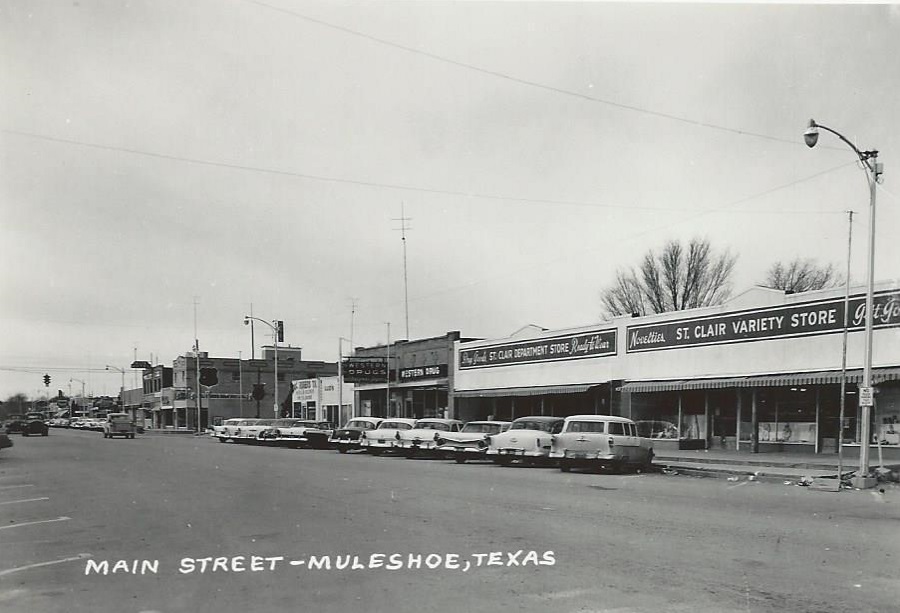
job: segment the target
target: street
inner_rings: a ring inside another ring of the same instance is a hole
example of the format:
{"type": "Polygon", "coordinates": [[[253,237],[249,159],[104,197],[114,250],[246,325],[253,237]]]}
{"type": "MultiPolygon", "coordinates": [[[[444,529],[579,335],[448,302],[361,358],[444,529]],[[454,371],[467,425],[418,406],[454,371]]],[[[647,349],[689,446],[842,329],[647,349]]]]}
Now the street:
{"type": "Polygon", "coordinates": [[[15,447],[0,452],[0,610],[14,612],[136,612],[355,611],[439,612],[462,610],[502,611],[729,612],[897,611],[900,592],[898,573],[900,490],[829,492],[777,484],[653,474],[601,474],[442,461],[217,443],[208,437],[158,436],[106,440],[100,433],[53,429],[48,437],[14,437],[15,447]]]}

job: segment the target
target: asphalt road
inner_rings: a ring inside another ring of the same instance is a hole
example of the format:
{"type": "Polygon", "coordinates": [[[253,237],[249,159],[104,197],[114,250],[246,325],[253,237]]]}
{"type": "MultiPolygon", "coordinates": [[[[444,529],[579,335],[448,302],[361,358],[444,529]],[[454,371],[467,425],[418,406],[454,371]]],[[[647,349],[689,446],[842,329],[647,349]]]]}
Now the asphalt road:
{"type": "Polygon", "coordinates": [[[900,491],[823,493],[793,486],[653,474],[605,475],[437,461],[222,444],[205,437],[155,436],[107,440],[99,433],[53,430],[48,438],[14,438],[15,447],[0,452],[0,610],[11,612],[335,612],[557,611],[566,612],[886,612],[900,609],[900,491]]]}

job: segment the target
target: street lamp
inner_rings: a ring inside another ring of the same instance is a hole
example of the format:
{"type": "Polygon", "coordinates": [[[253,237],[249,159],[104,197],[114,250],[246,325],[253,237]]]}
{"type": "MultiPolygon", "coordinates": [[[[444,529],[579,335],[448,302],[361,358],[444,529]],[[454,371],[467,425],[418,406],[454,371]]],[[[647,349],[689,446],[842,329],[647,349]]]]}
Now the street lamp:
{"type": "Polygon", "coordinates": [[[249,325],[253,321],[258,321],[268,326],[272,329],[273,335],[275,364],[274,371],[274,416],[277,420],[279,416],[278,395],[278,345],[279,323],[277,319],[271,322],[252,316],[245,316],[244,321],[244,325],[249,325]]]}
{"type": "MultiPolygon", "coordinates": [[[[343,337],[339,337],[339,349],[338,372],[339,402],[336,417],[336,426],[340,428],[341,422],[341,413],[343,405],[343,375],[342,364],[343,358],[342,345],[343,341],[348,341],[352,344],[351,340],[343,337]]],[[[350,417],[353,417],[352,411],[350,417]]]]}
{"type": "Polygon", "coordinates": [[[107,370],[113,370],[119,372],[122,376],[122,381],[120,393],[122,407],[122,411],[124,414],[125,410],[124,385],[125,369],[119,368],[114,366],[106,365],[105,368],[107,370]]]}
{"type": "Polygon", "coordinates": [[[850,147],[858,157],[865,170],[870,192],[867,275],[865,341],[863,380],[859,395],[860,415],[860,453],[859,472],[853,484],[861,488],[875,487],[875,479],[869,477],[870,419],[870,410],[874,405],[874,397],[872,387],[872,352],[874,309],[874,256],[875,234],[876,184],[880,181],[884,166],[877,162],[878,150],[862,151],[840,133],[811,119],[804,134],[805,143],[811,148],[816,145],[820,129],[830,132],[850,147]]]}

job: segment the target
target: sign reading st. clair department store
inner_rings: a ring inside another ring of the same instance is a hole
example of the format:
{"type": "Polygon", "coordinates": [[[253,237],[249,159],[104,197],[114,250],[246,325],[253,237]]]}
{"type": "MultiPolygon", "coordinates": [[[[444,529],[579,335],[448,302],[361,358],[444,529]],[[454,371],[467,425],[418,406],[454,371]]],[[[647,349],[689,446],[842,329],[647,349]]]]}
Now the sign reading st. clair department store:
{"type": "MultiPolygon", "coordinates": [[[[812,302],[733,313],[723,315],[671,321],[658,324],[631,326],[627,328],[627,353],[646,351],[704,345],[742,342],[798,336],[804,336],[839,332],[843,330],[844,312],[844,300],[841,298],[827,301],[812,302]]],[[[900,292],[895,290],[874,295],[873,306],[874,328],[900,326],[900,292]]],[[[865,295],[855,295],[850,298],[849,305],[848,330],[864,329],[866,316],[865,295]]]]}
{"type": "Polygon", "coordinates": [[[465,369],[512,365],[516,364],[589,358],[615,355],[617,350],[616,337],[616,329],[518,342],[512,342],[459,351],[459,369],[465,369]]]}

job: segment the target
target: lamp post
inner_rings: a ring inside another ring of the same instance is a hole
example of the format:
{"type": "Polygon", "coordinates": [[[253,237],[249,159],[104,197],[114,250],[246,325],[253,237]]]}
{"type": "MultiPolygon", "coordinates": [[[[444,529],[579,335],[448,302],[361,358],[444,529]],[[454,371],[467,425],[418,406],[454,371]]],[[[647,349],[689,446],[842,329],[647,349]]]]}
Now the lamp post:
{"type": "Polygon", "coordinates": [[[252,316],[245,316],[244,321],[244,325],[250,325],[251,321],[258,321],[263,323],[271,328],[273,333],[274,353],[275,366],[274,367],[274,416],[277,420],[279,416],[278,395],[278,321],[271,322],[252,316]]]}
{"type": "Polygon", "coordinates": [[[121,373],[122,381],[120,390],[120,394],[122,406],[122,412],[125,412],[124,384],[125,369],[120,368],[113,366],[106,365],[105,368],[107,370],[113,370],[121,373]]]}
{"type": "Polygon", "coordinates": [[[875,224],[876,200],[876,186],[883,172],[883,165],[877,162],[878,150],[862,151],[837,131],[818,123],[811,118],[804,134],[804,140],[808,147],[813,148],[818,140],[819,128],[832,133],[851,148],[857,156],[865,169],[870,193],[868,241],[865,341],[863,379],[859,394],[860,414],[860,447],[859,472],[854,481],[854,486],[862,488],[874,487],[876,481],[869,476],[870,418],[870,411],[874,404],[874,396],[872,392],[872,344],[873,338],[874,266],[875,224]]]}
{"type": "Polygon", "coordinates": [[[342,346],[343,341],[353,342],[348,339],[343,337],[339,337],[339,349],[338,372],[339,401],[337,414],[336,417],[336,426],[340,427],[342,419],[341,417],[341,413],[343,405],[343,376],[342,363],[343,359],[342,346]]]}

